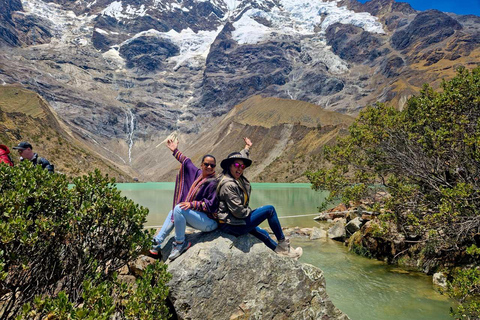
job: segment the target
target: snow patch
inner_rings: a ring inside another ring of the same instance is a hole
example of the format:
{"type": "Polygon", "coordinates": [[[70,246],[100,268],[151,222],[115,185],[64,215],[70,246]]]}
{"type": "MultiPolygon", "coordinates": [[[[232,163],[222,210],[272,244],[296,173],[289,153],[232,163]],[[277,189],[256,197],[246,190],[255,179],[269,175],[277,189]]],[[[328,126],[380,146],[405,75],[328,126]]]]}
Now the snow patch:
{"type": "Polygon", "coordinates": [[[258,43],[265,39],[267,39],[273,30],[257,22],[250,17],[255,15],[255,13],[260,14],[264,11],[254,10],[250,10],[251,16],[249,14],[244,14],[240,20],[236,21],[233,25],[235,29],[232,33],[232,37],[240,44],[253,44],[258,43]]]}
{"type": "Polygon", "coordinates": [[[119,51],[113,48],[109,50],[102,54],[103,58],[108,62],[113,63],[119,68],[123,68],[125,64],[125,60],[120,56],[119,51]]]}
{"type": "Polygon", "coordinates": [[[244,13],[240,19],[233,24],[236,30],[232,34],[236,41],[241,44],[248,43],[252,44],[260,42],[269,38],[272,33],[276,33],[304,35],[314,35],[319,29],[322,34],[331,25],[338,22],[345,24],[350,24],[362,28],[368,32],[377,33],[384,33],[382,25],[377,18],[366,12],[359,13],[349,10],[345,7],[337,7],[338,0],[331,1],[289,0],[280,0],[282,7],[274,7],[268,12],[258,9],[250,9],[244,13]],[[272,27],[267,27],[255,21],[255,18],[261,18],[269,22],[272,27]]]}
{"type": "Polygon", "coordinates": [[[99,28],[95,28],[95,31],[101,34],[108,35],[106,34],[110,34],[108,32],[104,30],[99,28]]]}
{"type": "Polygon", "coordinates": [[[141,16],[145,16],[147,11],[143,3],[138,9],[128,4],[124,11],[123,5],[121,1],[114,1],[107,7],[101,11],[102,15],[114,17],[118,20],[127,19],[134,19],[141,16]]]}
{"type": "Polygon", "coordinates": [[[73,11],[63,10],[62,6],[51,2],[44,2],[41,0],[23,0],[22,5],[26,15],[32,15],[40,17],[50,22],[49,30],[55,38],[57,38],[60,42],[78,45],[89,45],[92,31],[92,21],[96,16],[86,16],[88,15],[77,16],[73,11]]]}
{"type": "Polygon", "coordinates": [[[211,45],[224,26],[219,26],[217,30],[209,31],[200,31],[196,33],[189,28],[185,29],[180,32],[173,30],[166,32],[162,32],[152,29],[137,34],[133,37],[125,41],[124,44],[129,42],[141,36],[155,36],[160,38],[167,39],[179,47],[179,55],[169,58],[168,60],[175,63],[175,70],[186,62],[191,66],[196,66],[203,65],[210,50],[211,45]]]}

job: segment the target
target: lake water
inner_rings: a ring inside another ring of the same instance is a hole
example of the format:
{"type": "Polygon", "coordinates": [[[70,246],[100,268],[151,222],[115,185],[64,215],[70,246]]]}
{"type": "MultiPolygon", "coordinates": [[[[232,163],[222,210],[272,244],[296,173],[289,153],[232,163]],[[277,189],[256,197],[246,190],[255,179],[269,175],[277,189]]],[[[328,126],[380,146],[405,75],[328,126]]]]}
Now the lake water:
{"type": "MultiPolygon", "coordinates": [[[[299,261],[317,266],[324,271],[327,284],[327,292],[336,306],[344,312],[353,320],[431,320],[453,319],[449,315],[449,309],[453,302],[433,289],[431,277],[418,273],[402,273],[405,272],[382,262],[361,257],[349,252],[341,243],[330,240],[321,240],[309,241],[301,239],[294,239],[293,244],[303,246],[304,254],[299,261]]],[[[318,212],[318,207],[327,194],[310,189],[310,184],[287,184],[253,183],[250,206],[254,208],[268,204],[274,205],[280,218],[281,226],[292,227],[322,227],[313,218],[318,212]]],[[[161,225],[172,206],[174,183],[129,183],[117,185],[122,194],[150,210],[146,226],[156,227],[161,225]]]]}

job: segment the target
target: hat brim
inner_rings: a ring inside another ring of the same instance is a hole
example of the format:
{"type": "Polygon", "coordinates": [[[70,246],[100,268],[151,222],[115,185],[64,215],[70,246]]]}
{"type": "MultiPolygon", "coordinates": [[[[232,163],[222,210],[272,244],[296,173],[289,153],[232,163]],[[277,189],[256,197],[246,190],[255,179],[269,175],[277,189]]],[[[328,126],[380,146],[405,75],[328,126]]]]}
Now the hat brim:
{"type": "Polygon", "coordinates": [[[223,160],[222,160],[220,165],[224,170],[228,170],[229,166],[236,160],[242,160],[245,165],[245,168],[249,167],[252,163],[252,160],[247,158],[239,157],[233,157],[231,158],[227,158],[223,160]]]}
{"type": "Polygon", "coordinates": [[[25,150],[28,148],[18,147],[14,147],[11,149],[20,150],[25,150]]]}

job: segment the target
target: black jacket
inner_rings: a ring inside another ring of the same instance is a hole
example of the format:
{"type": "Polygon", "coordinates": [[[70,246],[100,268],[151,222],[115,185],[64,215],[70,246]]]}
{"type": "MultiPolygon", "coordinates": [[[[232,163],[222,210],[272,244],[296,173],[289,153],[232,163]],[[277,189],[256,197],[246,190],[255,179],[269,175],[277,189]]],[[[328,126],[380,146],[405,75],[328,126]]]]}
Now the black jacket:
{"type": "MultiPolygon", "coordinates": [[[[34,155],[32,159],[30,160],[33,164],[35,167],[38,163],[39,164],[45,169],[45,167],[48,171],[53,173],[54,171],[54,165],[50,164],[50,163],[47,159],[40,157],[39,157],[37,153],[34,153],[34,155]]],[[[26,159],[22,158],[21,161],[25,160],[26,159]]]]}

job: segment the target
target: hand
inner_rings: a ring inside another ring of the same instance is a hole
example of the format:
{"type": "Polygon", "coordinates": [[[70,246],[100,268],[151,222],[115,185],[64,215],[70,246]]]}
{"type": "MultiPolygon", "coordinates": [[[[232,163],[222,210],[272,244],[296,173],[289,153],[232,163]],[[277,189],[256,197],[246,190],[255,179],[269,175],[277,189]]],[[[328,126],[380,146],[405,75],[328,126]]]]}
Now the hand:
{"type": "Polygon", "coordinates": [[[183,202],[179,203],[180,208],[183,210],[189,209],[191,207],[191,203],[189,202],[183,202]]]}
{"type": "Polygon", "coordinates": [[[243,138],[246,144],[245,149],[247,149],[247,150],[252,146],[252,142],[251,141],[248,137],[245,137],[243,138]]]}
{"type": "Polygon", "coordinates": [[[178,140],[174,140],[168,139],[166,143],[167,147],[173,152],[174,150],[178,148],[178,140]]]}

